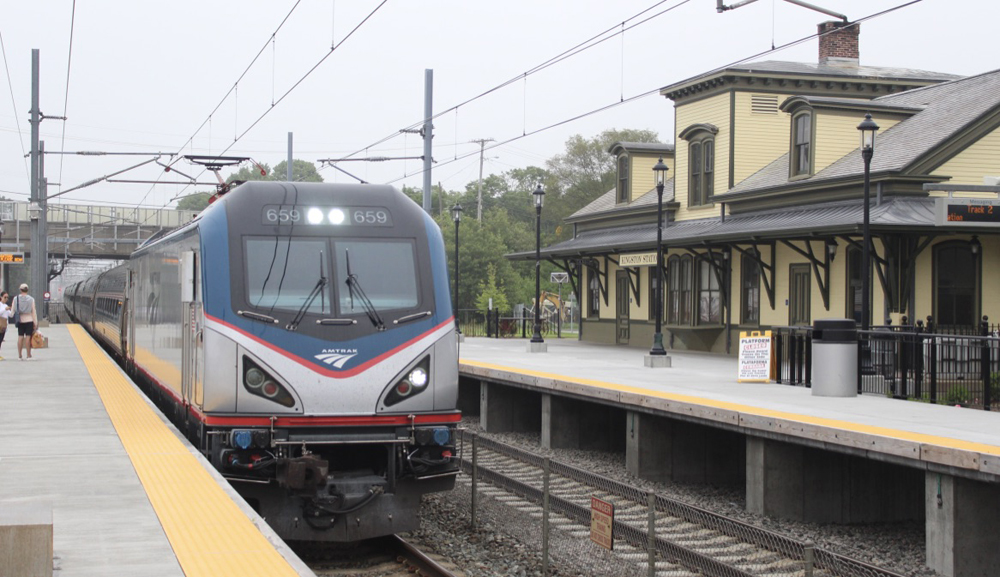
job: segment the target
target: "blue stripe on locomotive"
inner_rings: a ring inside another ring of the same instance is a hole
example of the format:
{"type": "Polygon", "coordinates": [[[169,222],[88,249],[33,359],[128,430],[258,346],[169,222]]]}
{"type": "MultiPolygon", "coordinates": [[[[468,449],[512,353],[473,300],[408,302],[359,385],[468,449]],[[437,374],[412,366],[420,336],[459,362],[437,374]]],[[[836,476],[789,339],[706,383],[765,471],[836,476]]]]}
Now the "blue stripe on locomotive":
{"type": "MultiPolygon", "coordinates": [[[[204,303],[205,313],[305,360],[326,371],[339,372],[313,357],[327,347],[358,349],[359,354],[343,367],[342,372],[349,371],[431,330],[452,316],[446,256],[440,228],[430,216],[422,211],[430,255],[430,272],[433,276],[435,311],[431,317],[399,327],[392,327],[387,331],[348,341],[326,341],[286,330],[280,326],[250,320],[236,314],[231,305],[230,275],[232,266],[243,266],[230,260],[228,221],[224,208],[220,206],[213,210],[207,210],[200,220],[201,255],[204,303]]],[[[383,319],[390,323],[392,319],[383,319]]]]}

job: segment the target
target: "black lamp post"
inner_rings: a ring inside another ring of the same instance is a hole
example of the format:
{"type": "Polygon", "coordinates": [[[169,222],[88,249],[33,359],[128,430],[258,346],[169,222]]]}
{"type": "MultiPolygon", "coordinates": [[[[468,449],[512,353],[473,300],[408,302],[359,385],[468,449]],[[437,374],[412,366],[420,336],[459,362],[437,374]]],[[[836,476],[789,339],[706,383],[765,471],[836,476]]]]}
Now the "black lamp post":
{"type": "Polygon", "coordinates": [[[657,254],[656,265],[655,330],[650,356],[663,356],[667,354],[663,346],[663,337],[661,328],[663,296],[663,283],[662,224],[662,204],[665,182],[665,178],[668,168],[664,163],[661,155],[658,162],[653,168],[655,177],[657,196],[657,235],[656,248],[657,254]]]}
{"type": "Polygon", "coordinates": [[[864,163],[864,195],[863,218],[862,298],[862,330],[868,331],[870,327],[870,252],[871,248],[870,227],[870,167],[873,154],[876,134],[879,129],[878,125],[873,121],[870,114],[866,114],[864,119],[857,127],[861,134],[861,151],[864,163]]]}
{"type": "Polygon", "coordinates": [[[535,267],[536,271],[535,280],[535,302],[533,334],[530,343],[543,343],[544,341],[541,335],[540,308],[541,307],[540,296],[540,217],[545,193],[540,184],[533,192],[536,214],[536,260],[535,267]]]}
{"type": "Polygon", "coordinates": [[[461,216],[463,210],[460,204],[456,203],[451,209],[452,214],[455,225],[455,260],[454,308],[456,331],[458,335],[462,334],[460,329],[458,308],[459,306],[459,227],[461,216]]]}

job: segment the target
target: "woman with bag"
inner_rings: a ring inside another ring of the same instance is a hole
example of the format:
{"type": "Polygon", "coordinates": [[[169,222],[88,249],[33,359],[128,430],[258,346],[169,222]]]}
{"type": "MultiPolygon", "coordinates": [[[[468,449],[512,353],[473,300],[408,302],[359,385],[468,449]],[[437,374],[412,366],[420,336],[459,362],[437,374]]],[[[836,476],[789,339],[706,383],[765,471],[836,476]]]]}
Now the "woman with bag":
{"type": "MultiPolygon", "coordinates": [[[[8,300],[9,296],[7,291],[0,291],[0,347],[2,345],[8,325],[8,320],[13,313],[8,305],[8,300]]],[[[0,360],[4,360],[2,356],[0,356],[0,360]]]]}
{"type": "Polygon", "coordinates": [[[34,299],[28,293],[28,284],[20,284],[20,293],[15,297],[11,307],[18,330],[18,355],[20,360],[23,360],[22,353],[22,349],[26,349],[27,354],[26,359],[32,359],[32,337],[37,327],[37,316],[34,299]]]}

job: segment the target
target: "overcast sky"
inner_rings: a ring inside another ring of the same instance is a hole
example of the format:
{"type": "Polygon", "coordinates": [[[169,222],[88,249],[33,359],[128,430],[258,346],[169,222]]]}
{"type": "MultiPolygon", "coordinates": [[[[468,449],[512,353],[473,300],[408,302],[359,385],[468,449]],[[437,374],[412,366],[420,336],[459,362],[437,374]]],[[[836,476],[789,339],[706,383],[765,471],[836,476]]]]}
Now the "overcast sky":
{"type": "MultiPolygon", "coordinates": [[[[41,50],[41,113],[69,120],[45,119],[40,130],[47,151],[161,152],[164,165],[178,160],[169,153],[247,156],[273,167],[287,157],[287,133],[294,133],[294,157],[311,161],[349,156],[419,156],[422,151],[419,135],[398,135],[376,146],[372,145],[422,120],[425,68],[434,70],[434,113],[447,112],[435,120],[433,182],[457,190],[478,177],[478,139],[492,138],[504,144],[486,150],[485,174],[538,164],[563,151],[566,139],[576,133],[589,138],[608,128],[651,129],[665,142],[673,142],[673,104],[655,93],[547,130],[541,129],[769,50],[814,34],[826,15],[779,0],[764,0],[719,14],[714,0],[530,0],[416,0],[186,1],[163,3],[106,0],[74,2],[67,0],[5,2],[0,28],[5,58],[0,101],[0,195],[25,201],[29,182],[31,49],[41,50]],[[524,73],[610,29],[605,42],[523,78],[524,73]],[[453,110],[457,106],[512,79],[511,84],[453,110]]],[[[999,68],[995,29],[1000,10],[992,0],[925,0],[862,23],[860,38],[861,63],[969,75],[999,68]]],[[[163,206],[204,186],[101,183],[61,196],[57,202],[163,206]]],[[[95,157],[47,155],[44,161],[52,195],[154,157],[148,156],[95,157]]],[[[341,163],[343,168],[371,182],[421,187],[420,160],[341,163]]],[[[811,0],[854,21],[903,4],[904,0],[811,0]]],[[[816,39],[760,56],[754,59],[817,62],[816,39]]],[[[114,177],[119,179],[176,181],[180,177],[153,164],[114,177]]],[[[181,159],[174,167],[204,183],[215,179],[181,159]]],[[[320,170],[326,181],[353,181],[332,168],[320,170]]]]}

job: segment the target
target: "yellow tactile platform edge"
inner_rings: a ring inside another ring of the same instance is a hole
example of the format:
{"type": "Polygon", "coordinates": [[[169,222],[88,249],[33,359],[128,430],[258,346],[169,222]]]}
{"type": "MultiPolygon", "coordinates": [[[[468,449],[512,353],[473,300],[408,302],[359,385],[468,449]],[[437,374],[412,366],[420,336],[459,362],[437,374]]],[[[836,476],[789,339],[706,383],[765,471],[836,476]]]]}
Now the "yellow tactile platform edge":
{"type": "Polygon", "coordinates": [[[79,325],[70,325],[69,330],[139,478],[157,515],[186,577],[259,576],[277,577],[299,575],[267,540],[174,433],[162,422],[120,370],[79,325]]]}
{"type": "Polygon", "coordinates": [[[973,442],[950,438],[862,424],[846,421],[811,416],[698,397],[664,392],[638,387],[590,379],[577,378],[563,375],[461,359],[460,363],[479,368],[505,371],[542,378],[556,380],[624,392],[733,411],[749,415],[776,418],[891,438],[992,455],[1000,455],[1000,446],[973,442]]]}

